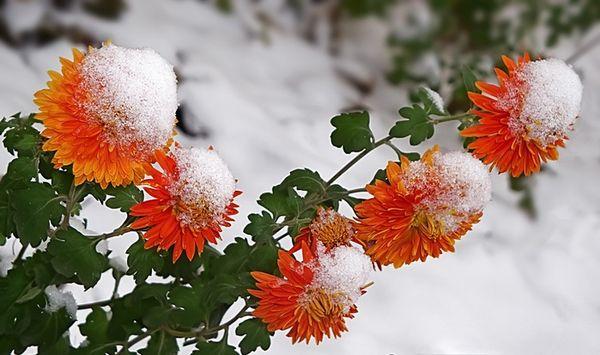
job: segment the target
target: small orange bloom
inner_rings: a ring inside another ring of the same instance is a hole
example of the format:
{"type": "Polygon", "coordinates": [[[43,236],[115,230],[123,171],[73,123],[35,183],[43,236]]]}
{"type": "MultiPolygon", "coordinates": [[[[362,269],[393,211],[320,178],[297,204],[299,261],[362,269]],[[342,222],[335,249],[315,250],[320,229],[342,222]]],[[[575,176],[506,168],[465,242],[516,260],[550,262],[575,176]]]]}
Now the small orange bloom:
{"type": "Polygon", "coordinates": [[[563,147],[568,133],[579,113],[582,90],[580,79],[570,66],[557,59],[552,59],[532,61],[527,53],[515,62],[504,55],[502,59],[508,71],[495,69],[499,85],[479,81],[475,84],[483,93],[468,92],[469,99],[479,108],[471,111],[480,118],[478,123],[463,130],[461,136],[476,138],[468,147],[474,155],[492,168],[497,166],[499,173],[508,172],[515,178],[523,174],[527,176],[539,171],[542,162],[558,159],[557,147],[563,147]]]}
{"type": "Polygon", "coordinates": [[[260,272],[251,272],[252,276],[257,282],[257,289],[251,289],[247,291],[259,299],[258,305],[253,314],[265,322],[269,331],[288,330],[287,336],[291,337],[293,343],[304,340],[307,344],[313,337],[318,345],[326,337],[339,337],[341,333],[347,330],[345,320],[352,317],[357,311],[354,302],[364,291],[366,277],[370,268],[369,259],[357,249],[343,246],[319,256],[314,254],[304,242],[301,247],[303,258],[302,262],[296,260],[289,252],[279,251],[278,264],[282,277],[260,272]]]}
{"type": "Polygon", "coordinates": [[[192,260],[196,253],[201,254],[206,242],[215,243],[220,238],[221,226],[228,227],[233,219],[229,216],[236,215],[238,206],[232,200],[242,192],[235,190],[235,181],[222,161],[212,149],[202,150],[193,148],[188,150],[177,147],[173,152],[167,155],[161,151],[156,153],[156,159],[162,172],[151,166],[146,168],[151,178],[143,182],[149,186],[144,189],[153,199],[139,203],[131,208],[130,214],[139,218],[132,223],[132,229],[149,229],[143,234],[146,249],[157,247],[159,251],[174,247],[172,256],[173,262],[177,261],[184,250],[188,259],[192,260]]]}
{"type": "Polygon", "coordinates": [[[98,49],[91,48],[87,55],[73,48],[73,61],[61,57],[62,73],[51,71],[47,89],[40,90],[35,95],[34,101],[39,107],[40,112],[35,116],[45,124],[41,135],[46,138],[42,150],[55,152],[53,162],[56,168],[72,164],[76,185],[88,181],[95,181],[105,188],[110,184],[117,186],[140,182],[144,177],[144,164],[152,161],[154,152],[165,148],[171,140],[175,123],[175,111],[177,107],[175,75],[171,66],[151,49],[128,49],[108,44],[98,49]]]}
{"type": "Polygon", "coordinates": [[[393,264],[396,268],[417,260],[425,261],[428,256],[437,257],[444,251],[453,252],[455,240],[460,239],[482,215],[482,209],[491,196],[491,184],[487,173],[482,163],[468,154],[459,152],[440,154],[437,146],[425,153],[419,162],[411,162],[403,156],[400,164],[389,162],[386,169],[388,182],[377,180],[374,185],[367,185],[367,191],[374,196],[354,207],[359,219],[356,224],[357,236],[366,246],[366,253],[377,263],[384,265],[393,264]]]}
{"type": "Polygon", "coordinates": [[[314,254],[317,252],[317,246],[320,242],[327,250],[344,245],[348,246],[352,242],[359,242],[355,237],[355,232],[352,221],[331,208],[326,208],[318,207],[316,216],[309,225],[301,229],[299,234],[294,238],[294,245],[290,251],[291,253],[300,250],[302,243],[306,243],[314,254]]]}

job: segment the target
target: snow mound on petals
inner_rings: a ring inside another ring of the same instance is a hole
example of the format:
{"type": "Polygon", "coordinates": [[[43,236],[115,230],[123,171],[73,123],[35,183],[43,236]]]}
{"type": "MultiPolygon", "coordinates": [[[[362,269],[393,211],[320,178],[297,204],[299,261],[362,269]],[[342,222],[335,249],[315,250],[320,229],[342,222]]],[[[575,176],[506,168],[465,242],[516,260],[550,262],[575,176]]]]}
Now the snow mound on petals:
{"type": "Polygon", "coordinates": [[[173,155],[176,162],[179,178],[172,187],[172,192],[179,196],[183,202],[190,206],[197,206],[201,205],[211,211],[214,216],[220,216],[232,201],[235,190],[236,181],[225,163],[213,149],[191,148],[188,149],[179,147],[174,150],[173,155]]]}
{"type": "Polygon", "coordinates": [[[125,48],[110,44],[93,50],[85,56],[81,64],[81,84],[83,91],[88,93],[88,99],[81,103],[83,109],[104,124],[106,138],[114,143],[129,146],[135,145],[139,153],[147,154],[163,147],[172,135],[175,122],[175,113],[178,105],[177,98],[177,82],[173,68],[169,63],[153,50],[148,48],[138,49],[125,48]]]}
{"type": "Polygon", "coordinates": [[[519,120],[527,132],[528,137],[538,141],[544,145],[553,144],[556,140],[564,138],[574,123],[580,111],[583,87],[579,77],[575,72],[572,67],[561,60],[552,58],[530,62],[525,64],[519,73],[519,78],[527,85],[519,120]]]}
{"type": "Polygon", "coordinates": [[[44,291],[47,298],[47,304],[45,308],[46,312],[52,313],[57,312],[60,308],[65,308],[67,312],[72,319],[76,319],[77,304],[71,292],[63,292],[58,289],[55,285],[51,285],[46,287],[44,291]]]}
{"type": "Polygon", "coordinates": [[[338,297],[336,300],[341,303],[346,311],[355,304],[361,294],[361,287],[368,283],[372,267],[370,258],[357,248],[350,246],[340,246],[326,252],[324,245],[318,244],[318,264],[315,274],[314,283],[329,293],[338,297]]]}
{"type": "Polygon", "coordinates": [[[408,191],[422,195],[419,206],[444,224],[446,231],[450,232],[455,230],[472,215],[480,213],[491,198],[491,181],[488,171],[482,162],[467,153],[458,151],[443,154],[436,151],[431,165],[421,161],[411,162],[403,181],[408,191]]]}

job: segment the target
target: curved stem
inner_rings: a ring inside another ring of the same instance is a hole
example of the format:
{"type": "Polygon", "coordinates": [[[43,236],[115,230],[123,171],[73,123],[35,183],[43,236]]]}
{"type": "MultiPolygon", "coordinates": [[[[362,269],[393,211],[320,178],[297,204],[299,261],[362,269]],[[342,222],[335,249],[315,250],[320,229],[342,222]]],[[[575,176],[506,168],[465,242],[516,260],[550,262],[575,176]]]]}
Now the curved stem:
{"type": "Polygon", "coordinates": [[[129,350],[129,348],[133,346],[147,337],[152,335],[154,333],[160,329],[158,327],[157,329],[149,330],[137,336],[123,345],[123,348],[116,354],[125,354],[125,352],[129,350]]]}
{"type": "Polygon", "coordinates": [[[366,188],[362,187],[364,188],[359,188],[348,190],[347,191],[348,196],[350,194],[364,192],[366,192],[366,188]]]}
{"type": "Polygon", "coordinates": [[[394,138],[392,136],[388,136],[380,140],[375,142],[372,147],[367,149],[363,151],[355,157],[345,165],[326,182],[326,186],[330,186],[334,182],[348,170],[359,161],[363,158],[370,152],[380,146],[394,138]]]}

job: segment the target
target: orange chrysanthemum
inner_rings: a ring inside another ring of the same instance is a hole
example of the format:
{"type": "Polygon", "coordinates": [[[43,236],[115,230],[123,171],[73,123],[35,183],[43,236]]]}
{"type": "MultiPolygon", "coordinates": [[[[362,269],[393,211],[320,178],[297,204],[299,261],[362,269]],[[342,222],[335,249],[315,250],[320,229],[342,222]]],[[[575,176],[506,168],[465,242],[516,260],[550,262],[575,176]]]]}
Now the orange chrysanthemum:
{"type": "Polygon", "coordinates": [[[355,237],[355,232],[352,221],[331,208],[327,208],[319,207],[315,217],[309,225],[301,229],[299,233],[294,239],[294,245],[290,251],[293,252],[300,250],[302,243],[306,243],[314,254],[317,252],[317,246],[320,242],[327,250],[344,245],[348,246],[352,242],[360,243],[355,237]]]}
{"type": "Polygon", "coordinates": [[[527,53],[516,62],[505,56],[501,57],[508,70],[495,69],[499,85],[479,81],[475,84],[483,93],[468,92],[469,99],[479,108],[471,111],[480,118],[478,123],[461,131],[462,136],[476,138],[468,147],[475,155],[491,168],[496,167],[500,173],[509,172],[512,176],[529,175],[539,171],[542,162],[558,159],[557,147],[564,147],[564,142],[579,112],[582,88],[579,78],[570,66],[559,60],[553,59],[531,61],[530,57],[527,53]]]}
{"type": "Polygon", "coordinates": [[[364,274],[370,267],[368,258],[357,249],[349,247],[342,247],[317,257],[304,242],[302,248],[303,261],[299,262],[287,251],[279,251],[278,264],[282,277],[260,272],[251,272],[257,283],[257,289],[247,290],[251,294],[259,299],[258,305],[253,314],[265,322],[269,331],[288,330],[287,336],[291,337],[293,343],[304,340],[307,344],[313,337],[318,345],[326,337],[339,337],[341,333],[347,330],[345,320],[352,317],[358,311],[354,303],[355,299],[364,293],[364,274]]]}
{"type": "Polygon", "coordinates": [[[175,111],[177,107],[175,76],[171,66],[152,50],[127,49],[108,44],[98,49],[91,48],[87,55],[73,48],[73,61],[61,57],[62,72],[49,71],[50,79],[48,88],[36,92],[34,100],[40,110],[36,117],[42,121],[45,127],[41,134],[46,139],[42,150],[54,152],[53,162],[56,168],[72,165],[76,185],[88,181],[95,181],[105,188],[110,184],[116,186],[139,182],[145,177],[144,164],[153,160],[153,151],[165,149],[172,137],[175,121],[175,111]]]}
{"type": "Polygon", "coordinates": [[[490,199],[491,189],[489,177],[482,163],[468,154],[459,152],[440,154],[437,146],[423,154],[421,161],[411,162],[403,156],[400,164],[388,162],[386,173],[388,182],[377,180],[374,185],[367,185],[367,191],[374,196],[354,207],[359,219],[356,224],[357,236],[366,246],[366,253],[377,263],[384,265],[393,264],[396,268],[417,260],[425,261],[428,256],[437,257],[443,252],[453,252],[455,240],[460,239],[481,217],[484,204],[490,199]]]}
{"type": "Polygon", "coordinates": [[[149,165],[146,169],[151,178],[143,182],[149,186],[144,189],[153,199],[139,203],[131,208],[130,214],[139,218],[132,223],[132,229],[148,229],[143,235],[146,249],[156,247],[160,250],[167,250],[173,247],[172,261],[176,262],[184,250],[189,260],[203,251],[205,243],[216,243],[220,237],[221,227],[230,227],[231,217],[237,213],[237,206],[232,200],[242,192],[235,190],[235,181],[224,164],[212,149],[205,150],[195,149],[186,150],[177,147],[173,153],[167,155],[161,151],[156,153],[156,159],[162,172],[149,165]]]}

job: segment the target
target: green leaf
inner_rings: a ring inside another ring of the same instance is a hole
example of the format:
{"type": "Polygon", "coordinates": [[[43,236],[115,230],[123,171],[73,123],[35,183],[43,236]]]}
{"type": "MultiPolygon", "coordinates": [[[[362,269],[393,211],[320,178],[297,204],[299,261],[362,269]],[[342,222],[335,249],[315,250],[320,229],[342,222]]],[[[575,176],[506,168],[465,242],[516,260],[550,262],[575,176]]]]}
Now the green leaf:
{"type": "Polygon", "coordinates": [[[151,274],[153,269],[156,271],[160,270],[164,264],[164,260],[156,250],[152,249],[144,249],[144,242],[141,238],[130,246],[127,251],[128,256],[127,260],[128,268],[128,274],[133,275],[136,283],[139,284],[145,281],[151,274]]]}
{"type": "Polygon", "coordinates": [[[178,353],[179,349],[176,339],[170,335],[162,331],[154,333],[151,337],[146,347],[146,348],[139,350],[139,353],[143,355],[175,355],[178,353]]]}
{"type": "Polygon", "coordinates": [[[23,268],[15,268],[8,271],[7,277],[0,278],[0,334],[4,334],[13,328],[17,317],[22,317],[18,311],[18,306],[16,302],[21,297],[26,294],[31,286],[31,281],[27,276],[23,268]]]}
{"type": "Polygon", "coordinates": [[[108,269],[108,265],[107,258],[96,251],[96,243],[93,239],[86,237],[74,229],[70,228],[67,230],[61,230],[57,232],[55,236],[48,245],[48,251],[52,256],[51,262],[56,271],[67,277],[75,276],[86,289],[95,285],[104,271],[108,269]]]}
{"type": "MultiPolygon", "coordinates": [[[[2,179],[2,180],[6,179],[12,181],[10,182],[27,182],[37,176],[37,167],[36,162],[33,158],[29,157],[22,156],[12,160],[9,164],[7,170],[6,175],[2,179]]],[[[14,187],[14,183],[10,185],[14,187]]]]}
{"type": "Polygon", "coordinates": [[[74,177],[71,173],[59,170],[53,170],[51,176],[52,186],[59,194],[67,196],[68,195],[73,182],[74,177]]]}
{"type": "Polygon", "coordinates": [[[19,156],[34,156],[37,152],[41,139],[38,131],[30,126],[12,128],[5,132],[4,137],[4,145],[11,154],[18,152],[19,156]]]}
{"type": "Polygon", "coordinates": [[[298,169],[291,171],[288,177],[286,177],[280,185],[288,187],[294,187],[300,190],[315,193],[319,193],[323,194],[326,193],[327,184],[320,176],[318,172],[310,170],[305,168],[306,169],[298,169]]]}
{"type": "Polygon", "coordinates": [[[136,204],[143,201],[143,191],[137,188],[134,184],[130,184],[130,185],[122,187],[117,187],[109,186],[105,191],[108,195],[113,196],[106,201],[106,206],[110,208],[119,209],[123,212],[129,212],[130,208],[136,204]]]}
{"type": "Polygon", "coordinates": [[[411,107],[404,107],[399,110],[399,115],[406,119],[397,122],[391,129],[389,133],[391,136],[399,138],[410,136],[410,145],[417,145],[426,139],[431,138],[434,132],[434,126],[430,121],[427,113],[424,108],[414,103],[411,107]]]}
{"type": "Polygon", "coordinates": [[[259,347],[266,351],[270,346],[270,334],[267,329],[265,324],[259,319],[251,318],[239,324],[236,330],[236,334],[240,336],[244,336],[239,345],[243,355],[247,354],[254,351],[259,347]]]}
{"type": "Polygon", "coordinates": [[[438,109],[437,106],[429,92],[423,87],[421,87],[417,92],[417,96],[420,101],[424,104],[424,108],[426,112],[436,115],[446,115],[443,111],[438,109]]]}
{"type": "Polygon", "coordinates": [[[476,83],[477,79],[476,75],[469,66],[464,65],[461,70],[461,74],[463,79],[463,82],[465,87],[468,92],[478,92],[478,90],[476,86],[475,85],[475,81],[476,83]]]}
{"type": "Polygon", "coordinates": [[[331,123],[335,128],[331,135],[331,141],[334,146],[343,149],[345,153],[358,152],[373,148],[374,144],[374,137],[372,132],[369,127],[369,114],[365,111],[360,112],[344,113],[334,117],[331,119],[331,123]]]}
{"type": "Polygon", "coordinates": [[[263,210],[262,214],[251,214],[247,217],[251,222],[244,228],[243,232],[253,237],[252,239],[256,242],[268,240],[272,238],[274,234],[274,230],[277,224],[269,213],[263,210]]]}
{"type": "Polygon", "coordinates": [[[29,183],[26,188],[22,189],[16,190],[11,194],[11,203],[14,210],[14,220],[18,236],[22,242],[35,246],[39,245],[42,240],[46,237],[50,222],[57,226],[64,211],[64,206],[60,204],[61,199],[56,194],[49,184],[45,183],[29,183]]]}
{"type": "MultiPolygon", "coordinates": [[[[87,317],[85,323],[78,325],[81,332],[86,338],[90,347],[101,344],[106,344],[110,338],[107,332],[109,324],[109,315],[100,307],[94,307],[91,312],[87,317]]],[[[105,347],[105,352],[115,348],[114,346],[110,347],[105,347]]]]}
{"type": "Polygon", "coordinates": [[[29,289],[16,300],[15,303],[20,304],[25,303],[33,299],[38,296],[41,292],[42,290],[38,287],[33,287],[29,289]]]}
{"type": "Polygon", "coordinates": [[[217,342],[198,342],[196,346],[197,350],[196,349],[191,355],[238,355],[234,347],[227,344],[226,339],[221,340],[223,341],[217,342]]]}
{"type": "Polygon", "coordinates": [[[52,313],[49,313],[40,308],[40,304],[37,305],[36,311],[32,312],[32,319],[28,328],[20,336],[20,341],[25,345],[37,345],[41,347],[49,347],[54,345],[70,327],[74,323],[74,319],[69,316],[64,307],[52,313]]]}
{"type": "Polygon", "coordinates": [[[273,214],[273,219],[276,220],[282,216],[297,216],[300,212],[302,202],[300,197],[291,187],[279,186],[275,186],[270,193],[268,192],[261,195],[258,203],[273,214]]]}

